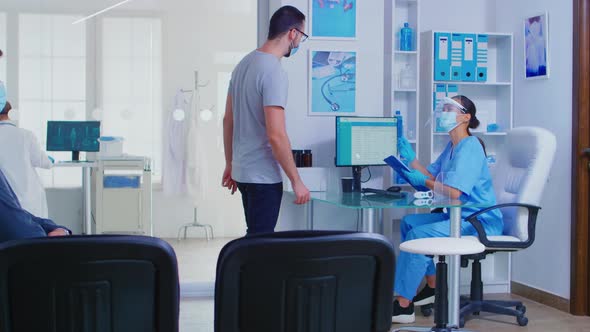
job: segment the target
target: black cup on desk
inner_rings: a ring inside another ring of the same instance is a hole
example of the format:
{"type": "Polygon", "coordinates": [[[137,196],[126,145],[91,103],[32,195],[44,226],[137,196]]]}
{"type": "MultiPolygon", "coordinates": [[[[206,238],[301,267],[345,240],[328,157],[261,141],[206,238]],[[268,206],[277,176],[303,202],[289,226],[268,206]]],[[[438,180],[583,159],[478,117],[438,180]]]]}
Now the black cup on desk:
{"type": "Polygon", "coordinates": [[[343,177],[341,178],[342,184],[342,192],[345,193],[349,193],[353,191],[353,178],[351,177],[343,177]]]}

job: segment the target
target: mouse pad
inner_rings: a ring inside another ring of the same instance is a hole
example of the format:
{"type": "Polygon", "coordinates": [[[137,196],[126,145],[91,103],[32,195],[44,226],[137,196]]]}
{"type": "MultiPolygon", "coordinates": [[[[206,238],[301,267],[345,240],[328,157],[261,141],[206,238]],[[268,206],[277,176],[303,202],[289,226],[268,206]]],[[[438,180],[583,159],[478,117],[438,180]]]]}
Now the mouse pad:
{"type": "MultiPolygon", "coordinates": [[[[392,155],[383,160],[400,175],[405,181],[409,183],[409,182],[403,171],[405,171],[404,170],[409,172],[413,171],[400,160],[395,156],[392,155]]],[[[412,186],[418,191],[430,191],[429,187],[423,186],[412,186]]]]}

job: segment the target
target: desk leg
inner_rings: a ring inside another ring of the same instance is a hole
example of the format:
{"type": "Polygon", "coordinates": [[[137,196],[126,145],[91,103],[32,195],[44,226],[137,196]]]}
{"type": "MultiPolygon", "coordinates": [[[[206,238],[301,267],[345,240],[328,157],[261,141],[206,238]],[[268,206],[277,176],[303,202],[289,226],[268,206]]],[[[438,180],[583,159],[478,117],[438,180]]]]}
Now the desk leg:
{"type": "Polygon", "coordinates": [[[313,221],[314,215],[313,216],[314,206],[314,202],[315,201],[311,200],[307,203],[306,212],[307,216],[306,217],[306,225],[308,230],[313,230],[314,228],[314,219],[313,221]]]}
{"type": "MultiPolygon", "coordinates": [[[[456,255],[449,257],[449,325],[451,327],[459,327],[460,311],[460,256],[456,255]]],[[[451,237],[457,238],[461,237],[461,207],[453,207],[449,209],[450,211],[450,224],[451,228],[450,233],[451,237]]]]}
{"type": "Polygon", "coordinates": [[[366,209],[362,209],[361,214],[361,230],[362,232],[373,233],[374,231],[375,210],[373,209],[368,208],[366,209]]]}
{"type": "Polygon", "coordinates": [[[361,231],[369,233],[376,233],[383,234],[383,209],[376,209],[368,208],[361,210],[361,231]]]}
{"type": "Polygon", "coordinates": [[[83,194],[84,216],[84,234],[88,235],[92,234],[92,222],[91,199],[91,167],[82,167],[83,177],[83,183],[82,188],[83,194]]]}
{"type": "Polygon", "coordinates": [[[376,215],[375,219],[378,223],[377,228],[379,234],[384,234],[384,214],[383,209],[375,209],[375,215],[376,215]]]}

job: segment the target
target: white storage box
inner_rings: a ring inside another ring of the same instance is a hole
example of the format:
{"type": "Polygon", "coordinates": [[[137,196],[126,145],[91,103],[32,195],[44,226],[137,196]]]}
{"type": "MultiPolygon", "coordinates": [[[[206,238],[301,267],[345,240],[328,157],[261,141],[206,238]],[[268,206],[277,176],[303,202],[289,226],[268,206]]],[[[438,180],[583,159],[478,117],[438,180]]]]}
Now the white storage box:
{"type": "Polygon", "coordinates": [[[124,139],[121,137],[104,136],[99,138],[100,146],[100,150],[98,154],[99,158],[106,157],[119,157],[123,155],[123,143],[124,139]]]}
{"type": "MultiPolygon", "coordinates": [[[[303,168],[298,168],[298,171],[303,182],[309,191],[316,192],[321,192],[327,190],[327,184],[328,170],[327,168],[313,167],[307,167],[303,168]]],[[[293,191],[291,183],[289,179],[282,170],[283,183],[283,187],[284,191],[293,191]]]]}

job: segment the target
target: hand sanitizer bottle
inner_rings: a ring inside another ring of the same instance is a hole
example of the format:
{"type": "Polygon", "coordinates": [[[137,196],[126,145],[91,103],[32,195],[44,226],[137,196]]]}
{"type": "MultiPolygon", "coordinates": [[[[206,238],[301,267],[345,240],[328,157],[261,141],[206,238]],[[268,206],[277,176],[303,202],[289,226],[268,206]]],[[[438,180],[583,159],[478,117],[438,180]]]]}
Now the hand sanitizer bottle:
{"type": "Polygon", "coordinates": [[[403,51],[412,51],[412,44],[413,36],[412,30],[409,26],[409,23],[406,22],[401,30],[400,37],[400,50],[403,51]]]}

